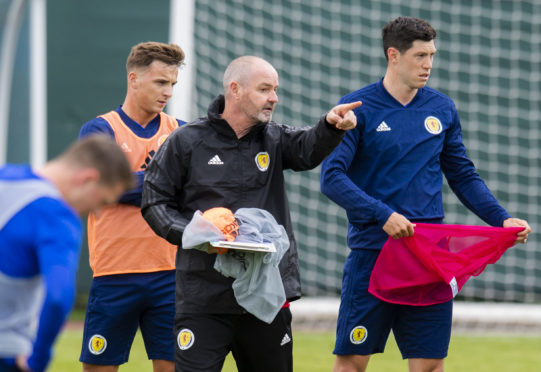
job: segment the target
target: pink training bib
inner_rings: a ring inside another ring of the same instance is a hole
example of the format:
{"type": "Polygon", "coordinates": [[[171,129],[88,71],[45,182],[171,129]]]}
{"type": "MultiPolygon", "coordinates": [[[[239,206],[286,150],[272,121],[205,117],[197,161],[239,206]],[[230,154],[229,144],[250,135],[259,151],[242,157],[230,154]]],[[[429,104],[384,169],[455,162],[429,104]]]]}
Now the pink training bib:
{"type": "Polygon", "coordinates": [[[471,276],[478,276],[485,268],[487,264],[494,264],[508,248],[514,245],[518,232],[522,231],[523,227],[508,228],[461,225],[430,224],[416,223],[415,231],[412,237],[397,239],[389,238],[381,250],[372,272],[369,284],[369,292],[384,301],[393,303],[417,306],[423,306],[446,302],[455,297],[462,287],[471,276]]]}

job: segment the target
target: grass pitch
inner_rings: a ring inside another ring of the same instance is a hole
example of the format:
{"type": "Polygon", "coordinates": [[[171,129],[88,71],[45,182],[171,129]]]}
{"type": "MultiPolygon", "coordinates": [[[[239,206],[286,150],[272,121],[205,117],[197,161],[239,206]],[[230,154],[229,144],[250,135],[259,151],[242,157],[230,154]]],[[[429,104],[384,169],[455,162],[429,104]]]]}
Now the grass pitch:
{"type": "MultiPolygon", "coordinates": [[[[491,372],[495,371],[518,372],[530,372],[539,371],[541,367],[541,336],[488,336],[459,334],[452,336],[449,355],[445,362],[445,368],[446,372],[461,371],[491,372]]],[[[334,359],[332,352],[335,337],[334,332],[297,332],[293,329],[294,347],[294,371],[299,372],[324,372],[331,371],[334,359]]],[[[81,346],[82,332],[78,327],[71,327],[62,331],[55,348],[55,355],[48,370],[56,372],[72,372],[81,370],[81,365],[78,361],[81,346]]],[[[368,370],[372,372],[407,371],[407,361],[402,360],[394,340],[390,337],[385,353],[376,355],[371,359],[368,370]]],[[[152,372],[151,362],[147,359],[142,339],[139,333],[134,342],[128,363],[120,367],[120,371],[140,372],[152,372]]],[[[229,355],[222,371],[227,372],[236,372],[234,360],[229,355]]]]}

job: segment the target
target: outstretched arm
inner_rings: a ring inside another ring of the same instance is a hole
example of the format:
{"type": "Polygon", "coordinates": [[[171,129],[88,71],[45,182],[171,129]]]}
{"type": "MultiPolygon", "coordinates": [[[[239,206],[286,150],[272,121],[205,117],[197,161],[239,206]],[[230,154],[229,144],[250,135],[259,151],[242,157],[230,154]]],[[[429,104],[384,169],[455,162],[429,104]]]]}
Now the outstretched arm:
{"type": "Polygon", "coordinates": [[[319,121],[315,126],[311,127],[299,128],[289,127],[285,125],[279,126],[281,129],[281,136],[283,163],[284,169],[291,169],[298,171],[312,169],[321,163],[341,141],[347,131],[355,128],[357,120],[355,115],[352,110],[360,106],[362,102],[352,102],[354,103],[341,104],[334,107],[324,116],[319,121]]]}
{"type": "Polygon", "coordinates": [[[466,150],[462,138],[460,121],[456,110],[453,106],[454,116],[453,121],[450,128],[445,135],[445,140],[440,159],[441,168],[447,179],[450,187],[464,205],[491,226],[503,226],[503,221],[511,217],[505,209],[501,206],[477,172],[473,163],[466,154],[466,150]]]}

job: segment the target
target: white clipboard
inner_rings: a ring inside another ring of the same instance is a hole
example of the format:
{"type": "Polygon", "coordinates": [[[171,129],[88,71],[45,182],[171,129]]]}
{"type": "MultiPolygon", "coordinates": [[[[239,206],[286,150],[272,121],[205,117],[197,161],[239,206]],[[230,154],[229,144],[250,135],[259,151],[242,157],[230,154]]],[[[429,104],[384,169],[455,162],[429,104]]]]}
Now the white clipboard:
{"type": "Polygon", "coordinates": [[[277,251],[273,243],[247,243],[224,241],[214,241],[209,243],[215,247],[247,251],[273,253],[277,251]]]}

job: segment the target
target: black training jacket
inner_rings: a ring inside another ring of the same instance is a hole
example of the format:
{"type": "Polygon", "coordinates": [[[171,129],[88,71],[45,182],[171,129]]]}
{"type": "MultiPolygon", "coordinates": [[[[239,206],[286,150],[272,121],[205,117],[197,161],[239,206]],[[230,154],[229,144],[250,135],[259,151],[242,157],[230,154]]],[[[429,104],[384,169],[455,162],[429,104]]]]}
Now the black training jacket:
{"type": "MultiPolygon", "coordinates": [[[[142,213],[147,222],[157,234],[180,247],[184,229],[196,210],[204,211],[213,207],[226,207],[234,212],[241,207],[265,209],[273,215],[278,223],[285,227],[291,243],[279,266],[287,299],[291,301],[299,298],[301,294],[297,247],[293,232],[285,186],[283,170],[288,169],[299,171],[315,168],[338,145],[345,131],[335,129],[322,118],[315,127],[307,128],[296,128],[271,122],[258,124],[240,140],[226,121],[220,118],[224,108],[224,97],[220,95],[209,105],[208,116],[184,125],[173,132],[159,149],[145,172],[143,190],[142,213]]],[[[186,250],[179,249],[176,258],[176,313],[242,313],[246,312],[236,303],[232,288],[233,279],[225,277],[213,269],[216,256],[192,249],[186,250]]]]}

